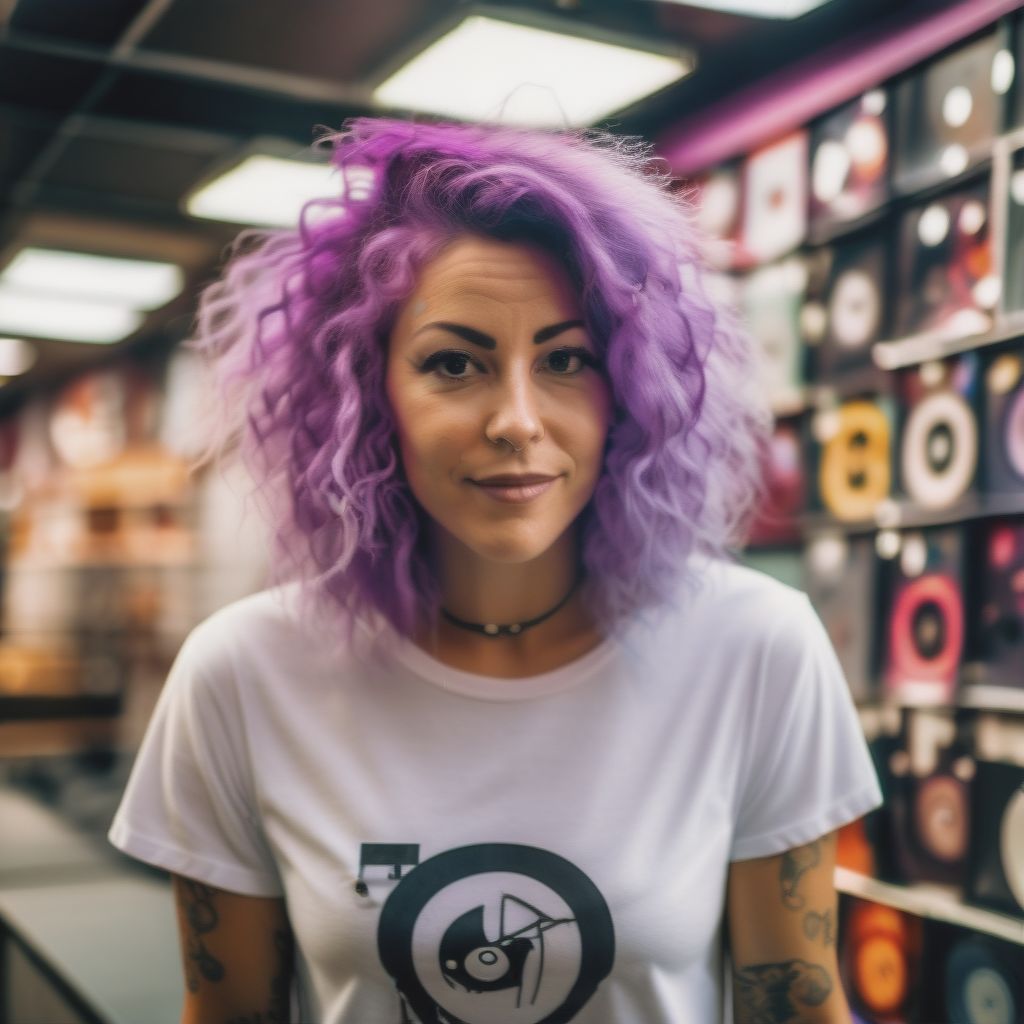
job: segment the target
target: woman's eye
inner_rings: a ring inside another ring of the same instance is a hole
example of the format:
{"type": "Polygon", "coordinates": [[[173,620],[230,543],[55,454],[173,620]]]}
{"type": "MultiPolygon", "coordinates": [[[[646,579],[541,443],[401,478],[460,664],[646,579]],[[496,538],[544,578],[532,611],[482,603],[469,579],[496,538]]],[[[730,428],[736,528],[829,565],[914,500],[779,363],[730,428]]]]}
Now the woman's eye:
{"type": "MultiPolygon", "coordinates": [[[[442,379],[455,380],[465,379],[469,376],[466,372],[467,364],[476,365],[468,354],[456,351],[442,351],[429,356],[419,370],[424,373],[437,372],[442,379]]],[[[588,350],[581,348],[564,348],[556,350],[548,355],[546,362],[556,376],[575,376],[586,366],[597,368],[600,364],[597,359],[588,350]]]]}

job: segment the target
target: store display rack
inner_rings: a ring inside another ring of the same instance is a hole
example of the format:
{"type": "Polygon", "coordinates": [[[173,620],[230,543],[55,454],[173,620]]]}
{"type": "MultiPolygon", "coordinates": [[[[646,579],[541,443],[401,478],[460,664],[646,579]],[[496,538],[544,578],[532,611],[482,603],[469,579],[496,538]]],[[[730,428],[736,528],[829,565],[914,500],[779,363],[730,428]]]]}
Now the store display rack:
{"type": "Polygon", "coordinates": [[[835,867],[836,889],[842,893],[886,905],[919,917],[942,921],[1024,945],[1024,920],[965,904],[960,898],[955,887],[923,883],[907,886],[883,882],[842,867],[835,867]]]}

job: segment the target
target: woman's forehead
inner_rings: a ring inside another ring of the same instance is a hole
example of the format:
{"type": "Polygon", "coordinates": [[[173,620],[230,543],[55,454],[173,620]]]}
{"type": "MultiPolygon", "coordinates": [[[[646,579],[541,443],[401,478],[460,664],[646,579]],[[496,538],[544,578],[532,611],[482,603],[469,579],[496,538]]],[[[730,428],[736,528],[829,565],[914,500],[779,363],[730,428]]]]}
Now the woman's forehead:
{"type": "Polygon", "coordinates": [[[547,300],[559,306],[577,304],[566,270],[554,256],[537,246],[467,236],[457,240],[421,268],[410,301],[410,309],[415,312],[427,312],[425,308],[443,302],[474,304],[479,301],[530,301],[547,300]]]}

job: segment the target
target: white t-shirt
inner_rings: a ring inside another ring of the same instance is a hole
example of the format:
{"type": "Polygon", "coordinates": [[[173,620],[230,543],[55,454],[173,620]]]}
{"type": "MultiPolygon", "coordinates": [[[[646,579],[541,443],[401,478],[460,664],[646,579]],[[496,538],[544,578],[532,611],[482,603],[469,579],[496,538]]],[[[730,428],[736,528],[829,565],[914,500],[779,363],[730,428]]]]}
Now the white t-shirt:
{"type": "Polygon", "coordinates": [[[725,1003],[722,926],[729,861],[772,855],[809,842],[878,806],[881,794],[854,707],[826,632],[805,595],[747,567],[704,560],[699,591],[684,590],[665,613],[636,619],[624,640],[608,640],[566,667],[523,679],[495,679],[447,667],[384,625],[365,628],[366,649],[331,661],[294,614],[288,588],[264,592],[222,608],[189,635],[166,682],[108,837],[117,848],[151,864],[239,894],[284,897],[297,942],[293,1017],[302,1024],[540,1024],[672,1024],[720,1021],[725,1003]]]}

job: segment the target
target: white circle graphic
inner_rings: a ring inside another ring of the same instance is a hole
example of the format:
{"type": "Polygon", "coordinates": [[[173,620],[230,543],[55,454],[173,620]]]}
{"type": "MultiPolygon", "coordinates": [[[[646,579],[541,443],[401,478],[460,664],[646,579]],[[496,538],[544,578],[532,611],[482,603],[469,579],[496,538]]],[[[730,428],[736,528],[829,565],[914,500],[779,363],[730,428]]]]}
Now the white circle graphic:
{"type": "Polygon", "coordinates": [[[954,392],[939,392],[926,398],[914,408],[906,424],[902,449],[902,464],[904,481],[908,494],[927,508],[941,508],[953,503],[967,491],[973,479],[977,463],[978,449],[977,427],[973,413],[962,397],[954,392]],[[933,433],[940,427],[943,433],[933,433]]]}
{"type": "Polygon", "coordinates": [[[536,1024],[561,1006],[577,982],[582,958],[582,943],[579,929],[567,903],[553,890],[535,878],[511,872],[483,872],[457,880],[436,892],[417,917],[412,933],[413,964],[420,984],[437,1005],[467,1024],[491,1024],[496,1020],[513,1024],[536,1024]],[[479,942],[469,942],[459,956],[446,955],[443,964],[439,953],[454,923],[467,917],[483,926],[479,942]]]}

